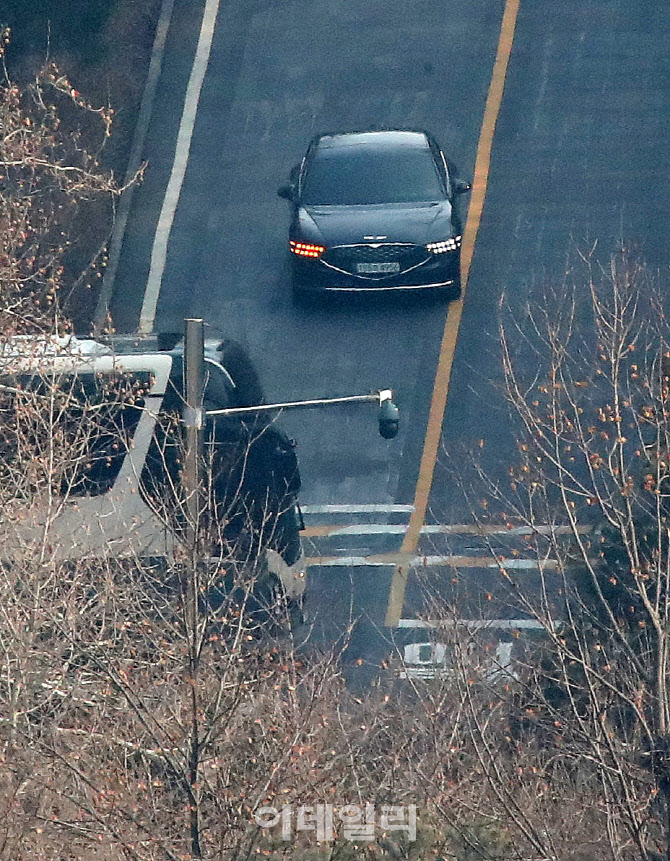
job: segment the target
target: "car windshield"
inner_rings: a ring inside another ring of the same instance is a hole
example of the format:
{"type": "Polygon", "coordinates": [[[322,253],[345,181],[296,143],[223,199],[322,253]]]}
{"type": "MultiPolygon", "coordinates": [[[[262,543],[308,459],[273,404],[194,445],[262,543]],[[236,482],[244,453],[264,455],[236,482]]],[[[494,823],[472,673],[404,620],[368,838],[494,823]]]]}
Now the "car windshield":
{"type": "Polygon", "coordinates": [[[403,148],[385,150],[348,146],[341,149],[329,148],[317,151],[308,169],[301,193],[301,203],[306,206],[329,205],[370,205],[388,203],[405,203],[441,200],[446,196],[429,150],[403,148]]]}

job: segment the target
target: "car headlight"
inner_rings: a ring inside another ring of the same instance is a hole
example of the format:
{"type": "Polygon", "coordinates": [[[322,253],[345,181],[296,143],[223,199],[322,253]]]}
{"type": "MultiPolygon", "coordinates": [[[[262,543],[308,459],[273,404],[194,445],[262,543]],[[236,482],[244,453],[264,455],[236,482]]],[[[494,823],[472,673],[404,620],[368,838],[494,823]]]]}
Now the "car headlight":
{"type": "Polygon", "coordinates": [[[425,246],[428,251],[434,254],[438,254],[455,251],[461,246],[462,236],[459,235],[445,240],[429,243],[425,246]]]}
{"type": "Polygon", "coordinates": [[[291,252],[302,257],[319,258],[325,250],[325,246],[298,242],[290,239],[289,244],[291,252]]]}

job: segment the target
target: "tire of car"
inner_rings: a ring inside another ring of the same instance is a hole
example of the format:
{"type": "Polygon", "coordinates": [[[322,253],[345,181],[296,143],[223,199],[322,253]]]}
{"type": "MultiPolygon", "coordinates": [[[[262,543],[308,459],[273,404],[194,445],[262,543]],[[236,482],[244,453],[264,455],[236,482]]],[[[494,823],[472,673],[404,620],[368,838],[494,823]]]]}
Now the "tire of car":
{"type": "Polygon", "coordinates": [[[300,558],[302,551],[299,525],[295,503],[278,514],[273,544],[275,548],[280,554],[285,563],[290,566],[295,564],[300,558]]]}

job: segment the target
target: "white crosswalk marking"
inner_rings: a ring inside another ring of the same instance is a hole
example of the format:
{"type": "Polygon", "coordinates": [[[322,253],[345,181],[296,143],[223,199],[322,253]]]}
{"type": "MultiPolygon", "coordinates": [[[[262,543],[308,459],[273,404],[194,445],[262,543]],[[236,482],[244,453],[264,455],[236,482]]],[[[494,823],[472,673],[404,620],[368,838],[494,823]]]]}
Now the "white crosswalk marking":
{"type": "Polygon", "coordinates": [[[523,618],[525,619],[489,619],[467,620],[446,619],[439,622],[430,621],[419,619],[401,619],[398,624],[398,628],[405,629],[419,629],[431,630],[437,627],[444,629],[461,626],[471,630],[502,630],[506,631],[521,630],[545,630],[546,625],[534,619],[523,618]]]}
{"type": "MultiPolygon", "coordinates": [[[[491,679],[514,676],[516,649],[523,649],[523,643],[544,635],[545,625],[516,608],[509,589],[510,580],[522,586],[527,595],[540,595],[545,585],[563,576],[555,544],[574,541],[574,530],[567,524],[522,524],[506,522],[427,523],[421,528],[417,547],[410,554],[402,551],[413,508],[408,504],[331,504],[303,506],[304,525],[303,542],[308,564],[316,581],[333,584],[333,595],[340,587],[345,594],[352,583],[358,595],[379,595],[389,586],[386,625],[393,629],[394,655],[391,664],[400,679],[425,680],[450,675],[453,654],[452,638],[460,631],[483,644],[476,656],[491,679]],[[395,593],[394,585],[398,570],[403,572],[402,592],[395,593]],[[389,616],[388,608],[394,602],[394,614],[389,616]]],[[[577,533],[584,535],[591,530],[581,526],[577,533]]]]}
{"type": "MultiPolygon", "coordinates": [[[[564,537],[569,539],[573,532],[571,526],[542,524],[521,526],[508,523],[427,524],[422,527],[418,550],[409,557],[399,551],[407,530],[413,506],[400,504],[315,504],[302,507],[306,527],[303,536],[308,565],[327,567],[384,567],[402,565],[414,568],[434,568],[438,567],[492,569],[503,567],[515,571],[558,570],[558,562],[548,556],[549,538],[564,537]],[[536,539],[540,540],[542,553],[538,551],[536,539]]],[[[588,532],[588,528],[579,528],[580,533],[588,532]]]]}
{"type": "MultiPolygon", "coordinates": [[[[552,535],[567,535],[572,533],[572,528],[567,526],[506,527],[501,525],[455,524],[435,524],[422,526],[421,535],[437,535],[441,534],[460,535],[470,534],[484,536],[506,535],[511,536],[552,535]]],[[[330,524],[306,527],[305,537],[351,535],[382,534],[391,534],[404,535],[408,529],[408,525],[396,524],[357,524],[344,526],[330,524]]]]}
{"type": "Polygon", "coordinates": [[[484,556],[476,557],[457,555],[426,555],[407,558],[399,553],[382,556],[335,556],[331,557],[321,556],[307,556],[307,564],[332,567],[371,566],[375,567],[408,564],[411,568],[432,567],[441,566],[459,568],[479,568],[496,569],[503,568],[513,570],[560,570],[558,560],[549,559],[529,558],[525,559],[484,556]]]}
{"type": "Polygon", "coordinates": [[[410,514],[414,509],[414,505],[392,504],[354,504],[350,505],[344,504],[306,504],[301,507],[304,515],[323,514],[342,514],[377,513],[406,513],[410,514]]]}

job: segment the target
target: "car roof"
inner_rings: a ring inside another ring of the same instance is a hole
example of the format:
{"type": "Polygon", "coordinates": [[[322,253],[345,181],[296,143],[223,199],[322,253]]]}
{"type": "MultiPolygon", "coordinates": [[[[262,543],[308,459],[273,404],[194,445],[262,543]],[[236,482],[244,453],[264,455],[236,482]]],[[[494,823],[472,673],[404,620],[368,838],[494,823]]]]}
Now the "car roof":
{"type": "Polygon", "coordinates": [[[427,150],[429,146],[429,139],[426,131],[416,130],[397,129],[393,130],[354,132],[331,134],[322,134],[314,138],[314,145],[318,146],[320,155],[327,155],[329,151],[340,152],[349,148],[358,147],[382,151],[387,150],[410,149],[420,151],[427,150]]]}

